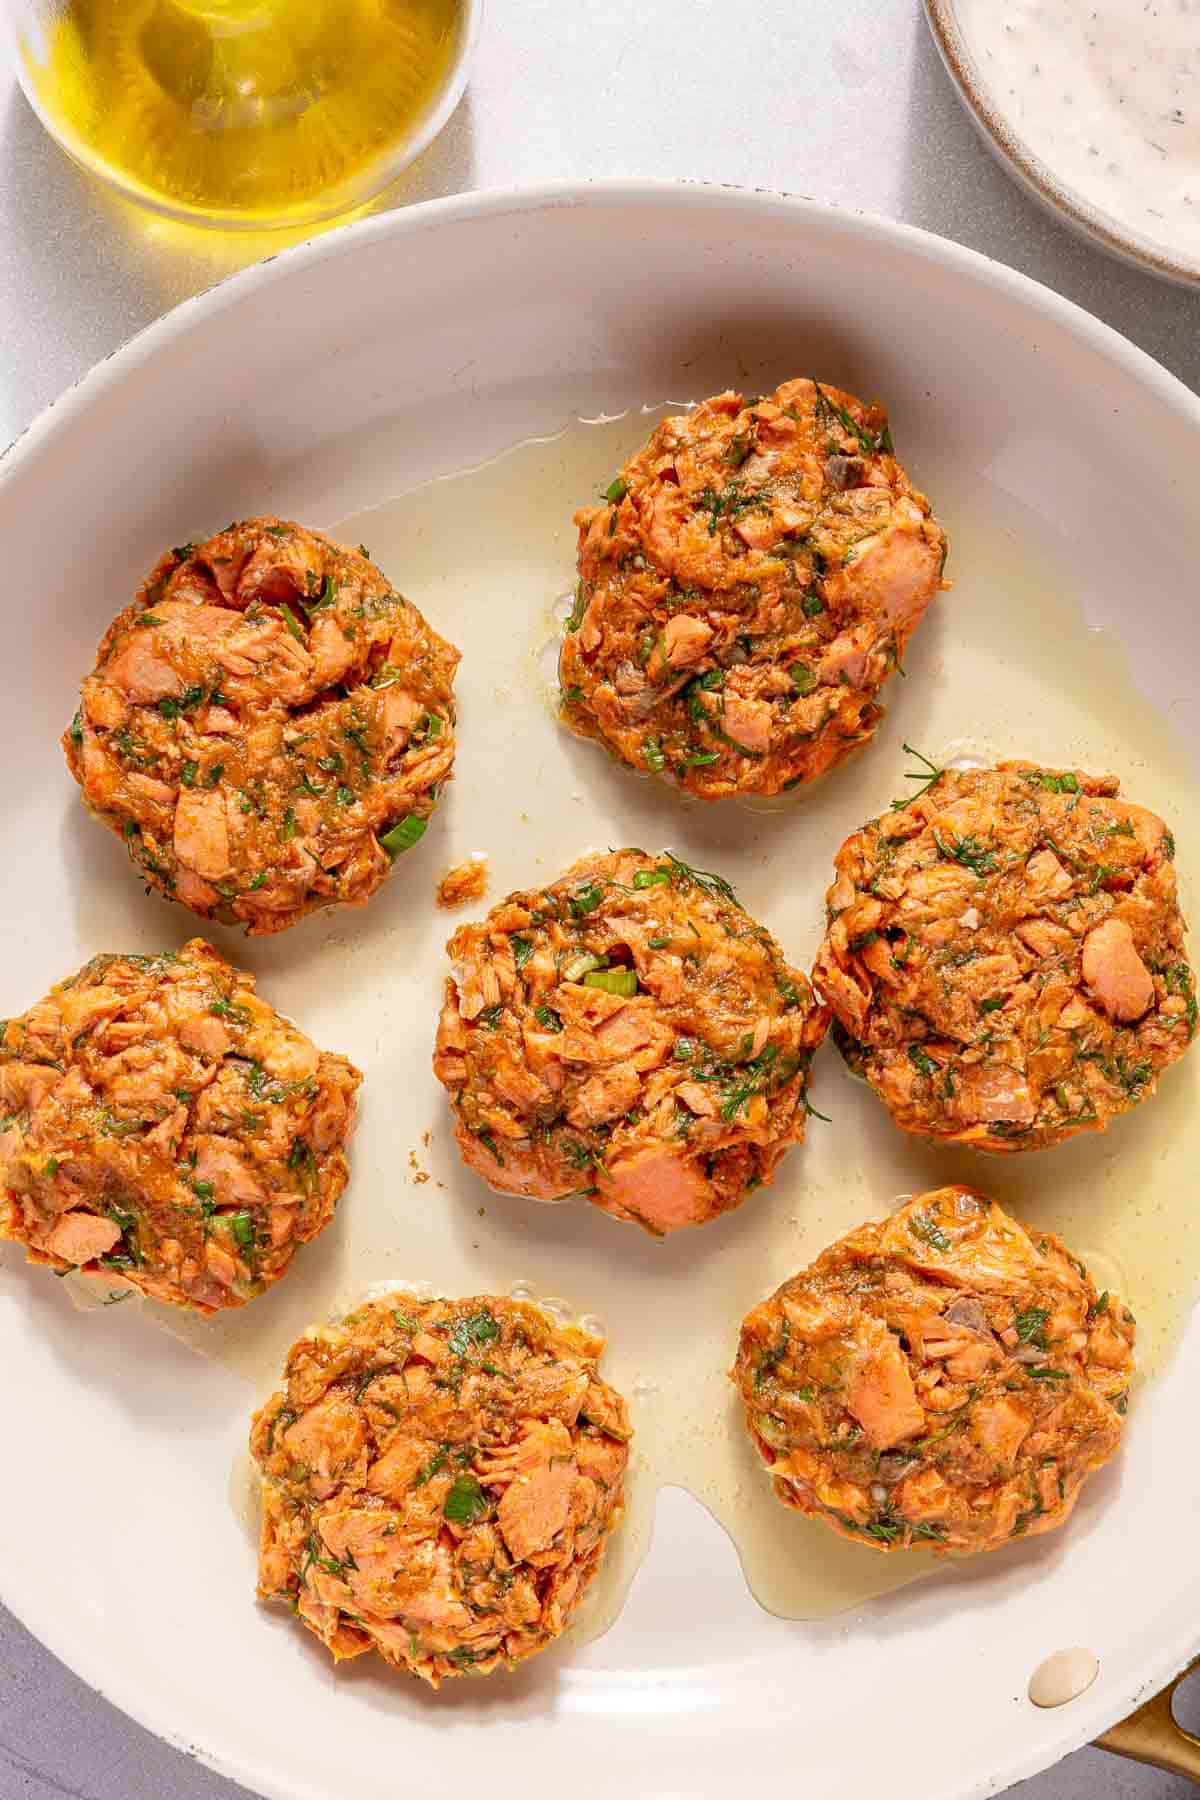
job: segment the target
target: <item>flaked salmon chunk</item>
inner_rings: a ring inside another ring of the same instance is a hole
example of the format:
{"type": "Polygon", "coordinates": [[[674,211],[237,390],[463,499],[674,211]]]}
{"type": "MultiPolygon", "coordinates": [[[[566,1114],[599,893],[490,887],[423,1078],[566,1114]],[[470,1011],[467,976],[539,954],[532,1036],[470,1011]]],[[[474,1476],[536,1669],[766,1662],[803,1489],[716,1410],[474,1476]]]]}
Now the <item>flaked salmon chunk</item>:
{"type": "Polygon", "coordinates": [[[261,1598],[286,1601],[338,1660],[375,1648],[387,1662],[436,1686],[447,1676],[511,1668],[547,1647],[566,1629],[622,1518],[631,1433],[624,1401],[597,1373],[604,1341],[576,1326],[556,1324],[534,1304],[491,1296],[420,1302],[399,1291],[297,1341],[288,1355],[284,1385],[253,1418],[250,1447],[262,1477],[263,1512],[258,1589],[261,1598]]]}
{"type": "Polygon", "coordinates": [[[195,938],[179,951],[146,956],[99,955],[23,1015],[6,1020],[0,1032],[0,1235],[24,1243],[33,1262],[104,1272],[155,1299],[206,1313],[243,1305],[284,1276],[299,1245],[316,1237],[330,1221],[348,1176],[347,1154],[361,1074],[343,1057],[321,1050],[257,994],[253,977],[232,967],[206,942],[195,938]]]}
{"type": "Polygon", "coordinates": [[[1028,1230],[973,1188],[948,1187],[914,1197],[891,1216],[849,1232],[744,1319],[732,1378],[740,1390],[749,1431],[782,1501],[861,1544],[879,1549],[990,1550],[1064,1524],[1086,1479],[1112,1458],[1119,1448],[1133,1364],[1134,1318],[1115,1292],[1099,1293],[1084,1267],[1053,1234],[1028,1230]]]}
{"type": "Polygon", "coordinates": [[[840,847],[828,900],[829,925],[814,968],[814,982],[834,1012],[834,1036],[853,1070],[865,1076],[903,1130],[996,1153],[1041,1148],[1106,1124],[1153,1094],[1160,1074],[1185,1053],[1197,1030],[1197,1000],[1177,895],[1174,839],[1160,817],[1121,798],[1117,779],[1013,761],[979,771],[935,771],[919,798],[867,824],[840,847]]]}
{"type": "Polygon", "coordinates": [[[456,716],[453,686],[459,655],[392,586],[366,555],[289,521],[265,516],[237,523],[203,543],[190,543],[167,553],[105,635],[63,746],[88,810],[120,836],[146,884],[205,918],[244,924],[251,936],[279,932],[321,906],[364,903],[386,880],[396,856],[419,841],[454,765],[456,716]]]}
{"type": "Polygon", "coordinates": [[[618,759],[709,800],[750,792],[770,794],[816,779],[871,737],[883,716],[878,693],[901,662],[909,638],[943,582],[946,537],[895,456],[886,412],[834,387],[800,378],[755,401],[728,392],[662,421],[596,504],[577,513],[579,585],[560,651],[561,719],[577,734],[598,740],[618,759]]]}
{"type": "Polygon", "coordinates": [[[771,1179],[787,1148],[804,1140],[809,1065],[828,1022],[805,976],[788,965],[770,934],[746,914],[726,882],[673,856],[628,850],[584,858],[546,888],[513,893],[482,922],[461,927],[447,946],[455,974],[447,982],[433,1065],[454,1107],[456,1136],[465,1161],[493,1187],[543,1201],[580,1197],[657,1235],[712,1220],[771,1179]]]}

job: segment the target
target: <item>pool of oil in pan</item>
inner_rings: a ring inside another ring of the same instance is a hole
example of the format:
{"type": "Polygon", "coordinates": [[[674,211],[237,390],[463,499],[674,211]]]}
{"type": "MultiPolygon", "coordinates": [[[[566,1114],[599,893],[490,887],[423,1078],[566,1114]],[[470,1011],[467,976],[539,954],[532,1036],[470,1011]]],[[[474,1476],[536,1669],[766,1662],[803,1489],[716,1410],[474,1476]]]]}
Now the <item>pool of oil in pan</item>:
{"type": "Polygon", "coordinates": [[[489,853],[493,901],[511,888],[550,880],[589,846],[672,846],[698,864],[720,869],[803,969],[817,948],[833,850],[848,831],[904,790],[904,739],[935,759],[989,761],[1007,754],[1122,774],[1129,795],[1161,811],[1177,836],[1186,905],[1190,864],[1200,853],[1195,777],[1161,716],[1139,696],[1117,648],[1086,624],[1072,582],[1069,545],[972,470],[917,468],[951,534],[953,590],[941,597],[910,648],[907,680],[889,686],[890,715],[872,748],[816,787],[777,803],[707,808],[624,770],[560,730],[553,719],[555,607],[573,583],[573,509],[599,492],[649,427],[647,414],[631,414],[527,443],[479,468],[427,485],[334,527],[347,542],[363,542],[391,577],[462,650],[459,769],[435,826],[368,913],[335,921],[318,945],[227,946],[258,970],[266,992],[317,1030],[308,1008],[322,1000],[322,1040],[357,1054],[367,1075],[353,1177],[335,1228],[302,1252],[286,1282],[265,1301],[215,1322],[170,1320],[169,1329],[248,1376],[256,1405],[272,1388],[292,1338],[381,1279],[418,1279],[449,1295],[524,1292],[565,1296],[571,1308],[600,1316],[611,1335],[603,1372],[630,1397],[637,1432],[628,1521],[597,1582],[580,1633],[592,1637],[614,1619],[648,1543],[655,1492],[669,1483],[691,1490],[728,1529],[758,1601],[787,1618],[823,1618],[940,1568],[927,1553],[884,1558],[780,1507],[747,1443],[727,1374],[743,1313],[844,1230],[910,1193],[957,1178],[978,1182],[1029,1222],[1059,1231],[1139,1315],[1142,1382],[1163,1364],[1191,1295],[1192,1173],[1200,1146],[1196,1092],[1200,1055],[1168,1074],[1159,1097],[1109,1131],[1040,1155],[999,1159],[936,1151],[902,1138],[828,1045],[817,1060],[812,1098],[824,1114],[769,1188],[712,1226],[657,1243],[577,1202],[551,1208],[491,1193],[461,1167],[428,1058],[452,920],[430,905],[436,875],[474,850],[489,853]]]}

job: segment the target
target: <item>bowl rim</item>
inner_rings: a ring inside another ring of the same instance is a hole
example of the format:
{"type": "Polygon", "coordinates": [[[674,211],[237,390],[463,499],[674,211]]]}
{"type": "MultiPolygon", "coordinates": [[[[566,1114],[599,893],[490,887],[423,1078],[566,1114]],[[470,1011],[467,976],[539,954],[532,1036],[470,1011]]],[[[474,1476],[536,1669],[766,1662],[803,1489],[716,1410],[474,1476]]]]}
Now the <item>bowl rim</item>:
{"type": "Polygon", "coordinates": [[[1034,153],[1000,108],[991,102],[958,22],[957,0],[923,0],[927,24],[943,62],[973,123],[997,158],[1024,189],[1078,233],[1126,263],[1183,287],[1200,287],[1200,260],[1184,260],[1154,246],[1151,241],[1121,228],[1115,218],[1096,207],[1055,176],[1050,167],[1034,153]]]}

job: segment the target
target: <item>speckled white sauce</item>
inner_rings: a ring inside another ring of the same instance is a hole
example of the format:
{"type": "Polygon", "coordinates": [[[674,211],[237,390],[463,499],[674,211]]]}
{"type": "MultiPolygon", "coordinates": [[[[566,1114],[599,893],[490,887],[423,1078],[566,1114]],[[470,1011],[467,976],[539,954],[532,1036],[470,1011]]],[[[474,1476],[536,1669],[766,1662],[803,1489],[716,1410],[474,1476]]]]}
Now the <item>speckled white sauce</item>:
{"type": "Polygon", "coordinates": [[[984,96],[1059,184],[1120,227],[1181,262],[1200,266],[1200,0],[1003,0],[956,0],[961,37],[988,92],[984,96]]]}

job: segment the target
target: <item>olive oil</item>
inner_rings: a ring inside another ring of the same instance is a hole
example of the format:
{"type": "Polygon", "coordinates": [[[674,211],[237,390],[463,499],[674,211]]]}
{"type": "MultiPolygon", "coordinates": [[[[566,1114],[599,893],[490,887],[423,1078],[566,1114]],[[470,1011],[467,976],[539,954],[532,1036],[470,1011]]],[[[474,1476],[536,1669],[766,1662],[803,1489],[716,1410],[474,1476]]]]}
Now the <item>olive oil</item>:
{"type": "Polygon", "coordinates": [[[44,43],[22,45],[31,92],[55,132],[81,161],[145,202],[207,222],[259,226],[297,222],[357,206],[389,178],[441,97],[463,47],[467,0],[71,0],[48,28],[44,43]]]}
{"type": "MultiPolygon", "coordinates": [[[[1044,525],[973,471],[919,467],[951,536],[954,588],[936,601],[885,696],[890,713],[872,746],[811,789],[768,804],[708,806],[616,767],[599,748],[568,736],[554,719],[556,624],[574,582],[574,509],[602,490],[653,424],[648,412],[566,430],[329,524],[341,540],[364,544],[393,579],[461,649],[459,768],[424,850],[358,920],[330,917],[263,944],[228,935],[226,953],[254,969],[267,996],[365,1069],[363,1112],[340,1216],[265,1301],[212,1321],[163,1316],[167,1329],[244,1377],[246,1418],[277,1384],[287,1347],[307,1326],[354,1304],[375,1282],[428,1282],[437,1293],[560,1296],[573,1310],[594,1312],[610,1335],[601,1370],[629,1399],[635,1432],[625,1520],[562,1651],[567,1655],[616,1620],[648,1545],[659,1491],[686,1488],[725,1528],[752,1593],[767,1611],[797,1621],[853,1612],[916,1580],[980,1580],[999,1565],[917,1551],[889,1556],[849,1542],[780,1505],[747,1438],[729,1371],[743,1314],[838,1236],[915,1192],[960,1179],[981,1186],[1026,1223],[1058,1232],[1138,1317],[1138,1368],[1129,1417],[1130,1465],[1148,1450],[1139,1433],[1139,1396],[1165,1366],[1196,1289],[1195,1171],[1200,1153],[1200,1047],[1165,1075],[1157,1096],[1101,1134],[1085,1134],[1054,1150],[1002,1158],[932,1148],[903,1136],[828,1043],[815,1060],[812,1101],[822,1114],[770,1184],[725,1218],[658,1243],[580,1201],[548,1206],[490,1192],[460,1164],[445,1097],[428,1067],[451,923],[431,903],[436,877],[477,849],[491,858],[490,894],[472,917],[513,889],[551,879],[584,850],[626,843],[672,848],[694,864],[721,871],[798,967],[809,967],[820,939],[833,853],[845,835],[905,790],[905,739],[939,764],[1023,754],[1044,762],[1120,773],[1128,796],[1159,811],[1175,833],[1184,912],[1196,913],[1200,820],[1195,777],[1166,719],[1141,694],[1118,647],[1085,620],[1068,541],[1051,557],[1044,525]]],[[[335,458],[348,490],[377,499],[412,448],[412,422],[318,450],[321,468],[335,458]]],[[[1104,1507],[1107,1476],[1090,1483],[1060,1544],[1104,1507]]],[[[309,492],[305,450],[274,478],[281,492],[309,492]]],[[[998,1553],[1037,1564],[1040,1539],[998,1553]]]]}

